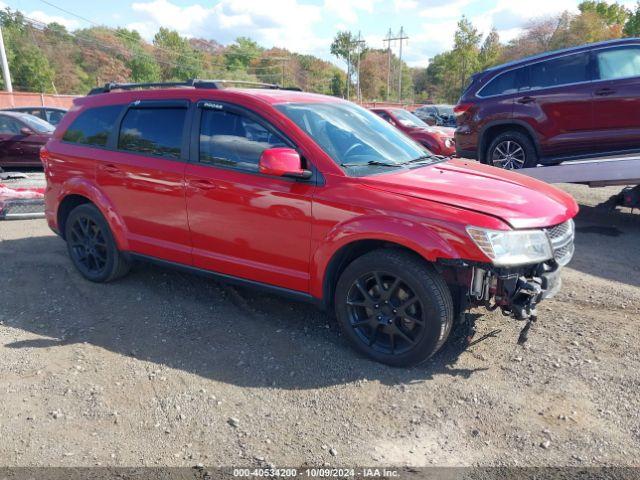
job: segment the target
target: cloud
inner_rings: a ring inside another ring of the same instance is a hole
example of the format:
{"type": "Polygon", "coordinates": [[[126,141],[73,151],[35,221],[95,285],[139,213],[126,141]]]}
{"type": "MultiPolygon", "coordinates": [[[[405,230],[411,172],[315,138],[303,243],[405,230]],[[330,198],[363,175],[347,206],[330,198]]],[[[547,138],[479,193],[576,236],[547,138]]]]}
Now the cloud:
{"type": "Polygon", "coordinates": [[[325,12],[329,13],[328,17],[333,18],[350,25],[353,25],[357,23],[359,19],[359,12],[373,13],[375,5],[380,1],[378,0],[324,0],[323,8],[325,12]]]}
{"type": "Polygon", "coordinates": [[[317,37],[313,32],[313,26],[321,20],[322,7],[315,5],[300,4],[295,0],[223,0],[211,7],[195,4],[188,6],[181,6],[166,0],[153,0],[153,1],[133,3],[131,8],[141,19],[126,26],[138,30],[146,39],[151,39],[160,26],[169,27],[188,37],[214,38],[222,43],[230,43],[240,36],[248,36],[264,46],[287,47],[303,53],[310,53],[322,46],[326,47],[327,39],[317,37]]]}
{"type": "Polygon", "coordinates": [[[54,22],[64,26],[69,30],[73,30],[79,27],[80,25],[78,21],[74,19],[70,19],[66,17],[55,15],[50,15],[40,10],[36,10],[26,14],[27,17],[43,23],[48,24],[54,22]]]}

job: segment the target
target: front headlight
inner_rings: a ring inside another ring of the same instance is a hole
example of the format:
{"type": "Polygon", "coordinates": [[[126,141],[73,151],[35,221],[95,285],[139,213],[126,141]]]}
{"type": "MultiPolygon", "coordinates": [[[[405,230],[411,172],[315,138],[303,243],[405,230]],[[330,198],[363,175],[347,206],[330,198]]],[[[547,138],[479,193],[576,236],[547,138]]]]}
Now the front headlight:
{"type": "Polygon", "coordinates": [[[453,147],[454,143],[453,139],[449,138],[447,138],[444,143],[445,143],[446,148],[450,148],[453,147]]]}
{"type": "Polygon", "coordinates": [[[469,226],[466,229],[469,235],[484,254],[491,259],[493,264],[497,266],[513,266],[543,262],[552,258],[553,254],[550,242],[546,233],[541,230],[516,230],[506,231],[485,229],[469,226]]]}

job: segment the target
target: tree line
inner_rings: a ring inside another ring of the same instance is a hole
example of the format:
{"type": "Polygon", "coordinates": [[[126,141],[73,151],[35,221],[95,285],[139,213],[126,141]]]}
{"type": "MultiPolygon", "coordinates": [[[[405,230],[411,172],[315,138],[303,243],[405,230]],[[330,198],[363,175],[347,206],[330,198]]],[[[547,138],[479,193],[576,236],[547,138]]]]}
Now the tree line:
{"type": "Polygon", "coordinates": [[[427,68],[421,69],[412,69],[413,84],[417,102],[455,103],[473,74],[495,65],[543,52],[594,42],[619,38],[640,36],[640,1],[632,11],[617,3],[609,3],[603,0],[585,0],[579,4],[577,13],[564,12],[556,16],[534,19],[525,26],[521,34],[509,42],[502,43],[495,28],[484,37],[464,15],[459,21],[454,36],[454,45],[452,49],[437,55],[431,59],[427,68]]]}
{"type": "Polygon", "coordinates": [[[331,63],[314,56],[300,54],[279,48],[265,49],[249,38],[241,37],[231,44],[224,46],[211,39],[187,38],[168,28],[160,28],[150,43],[144,40],[137,31],[123,28],[115,29],[99,26],[70,31],[58,23],[45,24],[29,18],[19,11],[7,9],[0,11],[0,20],[14,88],[19,91],[68,94],[85,94],[92,88],[110,82],[150,82],[181,81],[192,78],[244,80],[296,86],[308,91],[341,96],[345,90],[346,74],[331,63]]]}

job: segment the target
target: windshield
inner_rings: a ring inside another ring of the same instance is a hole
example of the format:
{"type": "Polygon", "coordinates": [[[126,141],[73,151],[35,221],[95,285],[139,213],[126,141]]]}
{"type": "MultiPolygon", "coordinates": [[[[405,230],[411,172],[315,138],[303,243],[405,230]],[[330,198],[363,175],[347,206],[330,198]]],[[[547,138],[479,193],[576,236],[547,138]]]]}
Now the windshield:
{"type": "Polygon", "coordinates": [[[426,149],[370,111],[350,103],[313,103],[311,104],[284,104],[275,106],[312,138],[338,165],[342,166],[349,175],[361,176],[406,166],[411,162],[432,162],[438,160],[426,149]]]}
{"type": "Polygon", "coordinates": [[[394,115],[404,126],[411,127],[428,127],[428,125],[419,118],[412,113],[405,110],[393,110],[394,115]]]}
{"type": "Polygon", "coordinates": [[[55,127],[49,123],[37,117],[30,115],[26,114],[19,117],[27,126],[33,130],[38,133],[47,133],[55,131],[55,127]]]}

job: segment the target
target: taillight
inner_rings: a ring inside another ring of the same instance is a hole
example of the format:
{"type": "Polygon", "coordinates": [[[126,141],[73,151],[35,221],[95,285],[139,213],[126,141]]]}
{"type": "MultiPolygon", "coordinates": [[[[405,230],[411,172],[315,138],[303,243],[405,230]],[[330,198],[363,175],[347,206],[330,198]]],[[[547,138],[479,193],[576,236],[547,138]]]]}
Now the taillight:
{"type": "Polygon", "coordinates": [[[50,152],[46,149],[45,145],[40,148],[39,155],[40,159],[42,163],[45,168],[47,167],[47,163],[50,158],[50,152]]]}
{"type": "Polygon", "coordinates": [[[456,117],[459,117],[464,114],[468,112],[473,105],[472,103],[458,103],[460,104],[455,105],[453,110],[456,117]]]}

